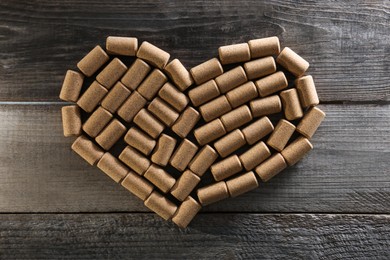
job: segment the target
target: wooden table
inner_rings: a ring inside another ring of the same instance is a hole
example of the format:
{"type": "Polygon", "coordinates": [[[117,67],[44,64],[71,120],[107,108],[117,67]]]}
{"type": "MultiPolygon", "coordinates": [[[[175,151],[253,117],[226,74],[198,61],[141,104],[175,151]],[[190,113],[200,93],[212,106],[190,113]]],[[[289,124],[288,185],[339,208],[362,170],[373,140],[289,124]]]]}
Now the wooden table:
{"type": "Polygon", "coordinates": [[[50,258],[120,258],[210,258],[219,259],[244,258],[331,259],[388,258],[390,254],[390,61],[390,1],[232,1],[126,1],[122,0],[106,1],[9,1],[0,2],[0,258],[50,258]],[[78,60],[97,43],[103,45],[107,35],[127,35],[152,42],[179,58],[189,68],[216,55],[218,46],[274,35],[279,36],[283,46],[289,46],[311,62],[309,72],[315,79],[323,109],[328,116],[313,139],[315,148],[304,160],[254,191],[240,197],[205,207],[188,229],[182,230],[149,212],[138,199],[109,179],[97,169],[89,166],[69,149],[72,140],[62,137],[60,109],[63,104],[58,98],[65,70],[74,67],[78,60]]]}

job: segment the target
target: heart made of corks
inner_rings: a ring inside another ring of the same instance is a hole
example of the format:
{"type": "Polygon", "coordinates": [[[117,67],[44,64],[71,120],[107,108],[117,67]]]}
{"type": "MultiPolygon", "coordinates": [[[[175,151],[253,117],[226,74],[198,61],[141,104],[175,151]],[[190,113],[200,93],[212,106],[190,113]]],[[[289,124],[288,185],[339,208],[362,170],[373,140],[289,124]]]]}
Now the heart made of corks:
{"type": "Polygon", "coordinates": [[[145,41],[138,47],[138,38],[109,36],[106,41],[106,49],[97,46],[76,64],[80,72],[67,70],[60,95],[61,100],[77,103],[62,107],[62,116],[64,135],[77,137],[71,148],[90,164],[95,165],[110,177],[143,201],[145,206],[166,220],[170,219],[180,227],[185,228],[203,206],[231,197],[235,197],[258,187],[260,181],[266,182],[287,167],[295,164],[314,147],[309,141],[325,117],[325,113],[316,107],[319,101],[312,76],[304,75],[310,64],[287,46],[281,52],[278,36],[252,40],[246,43],[223,46],[218,49],[219,57],[210,59],[188,71],[177,58],[170,61],[170,55],[154,45],[145,41]],[[206,185],[199,187],[202,176],[212,176],[206,185]]]}

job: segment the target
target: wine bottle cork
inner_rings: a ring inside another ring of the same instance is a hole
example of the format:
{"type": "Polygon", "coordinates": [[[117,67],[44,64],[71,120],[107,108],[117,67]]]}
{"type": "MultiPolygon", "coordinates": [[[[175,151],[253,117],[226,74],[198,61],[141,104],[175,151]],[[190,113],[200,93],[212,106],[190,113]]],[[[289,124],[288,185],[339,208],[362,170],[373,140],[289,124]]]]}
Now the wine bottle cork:
{"type": "Polygon", "coordinates": [[[295,81],[296,88],[298,92],[300,101],[303,108],[306,108],[310,106],[315,106],[319,104],[319,100],[314,82],[312,76],[308,75],[310,76],[304,76],[297,79],[295,81]]]}
{"type": "Polygon", "coordinates": [[[114,113],[118,110],[118,109],[129,96],[130,96],[131,92],[130,90],[125,87],[122,83],[118,81],[111,90],[110,90],[101,103],[101,106],[108,110],[109,112],[114,113]]]}
{"type": "Polygon", "coordinates": [[[274,129],[272,122],[270,121],[268,117],[265,116],[252,123],[243,129],[241,130],[245,137],[246,141],[249,145],[251,145],[262,139],[264,137],[273,131],[274,129]]]}
{"type": "Polygon", "coordinates": [[[279,152],[282,151],[287,144],[291,137],[295,131],[296,127],[291,123],[285,119],[281,119],[276,126],[274,130],[270,136],[267,141],[267,144],[274,149],[279,152]]]}
{"type": "Polygon", "coordinates": [[[136,149],[145,155],[149,155],[153,150],[156,145],[156,141],[153,139],[148,135],[141,130],[135,127],[131,127],[126,134],[124,138],[124,140],[127,144],[136,149]]]}
{"type": "Polygon", "coordinates": [[[85,136],[81,135],[74,141],[71,147],[74,152],[75,152],[91,165],[95,165],[100,159],[104,154],[104,151],[101,149],[85,136]]]}
{"type": "Polygon", "coordinates": [[[284,73],[282,71],[278,71],[278,72],[272,74],[258,80],[255,83],[257,87],[258,92],[261,97],[265,97],[284,89],[288,86],[288,82],[286,78],[284,73]]]}
{"type": "Polygon", "coordinates": [[[216,181],[220,181],[229,177],[239,172],[243,169],[241,162],[238,156],[236,155],[232,155],[212,165],[210,169],[213,176],[216,181]]]}
{"type": "Polygon", "coordinates": [[[227,132],[229,132],[249,122],[253,119],[251,112],[248,106],[247,105],[243,105],[243,106],[237,108],[221,116],[221,120],[227,132]]]}
{"type": "Polygon", "coordinates": [[[247,61],[251,59],[249,45],[246,43],[239,43],[241,44],[236,44],[219,47],[218,51],[219,53],[219,60],[220,58],[222,64],[229,64],[247,61]]]}
{"type": "Polygon", "coordinates": [[[177,206],[164,196],[159,193],[160,192],[154,191],[153,191],[149,197],[144,201],[144,205],[164,219],[168,220],[173,216],[177,209],[177,206]]]}
{"type": "Polygon", "coordinates": [[[194,135],[200,145],[202,146],[217,139],[222,136],[226,134],[226,131],[220,119],[216,119],[194,130],[194,135]]]}
{"type": "Polygon", "coordinates": [[[206,122],[209,122],[214,119],[232,110],[232,108],[226,97],[226,96],[223,95],[199,107],[199,110],[203,118],[206,122]]]}
{"type": "Polygon", "coordinates": [[[99,46],[97,46],[94,48],[76,64],[79,69],[85,76],[90,77],[109,60],[109,55],[99,46]]]}
{"type": "Polygon", "coordinates": [[[168,163],[174,151],[176,144],[177,140],[165,134],[162,134],[158,140],[157,143],[156,147],[151,157],[152,162],[158,165],[162,166],[166,166],[168,163]]]}
{"type": "Polygon", "coordinates": [[[95,138],[111,120],[114,116],[108,111],[102,107],[98,107],[91,115],[83,125],[82,128],[90,137],[95,138]]]}
{"type": "Polygon", "coordinates": [[[197,152],[198,148],[197,146],[187,139],[183,139],[183,140],[178,147],[170,160],[170,164],[175,168],[180,171],[184,171],[189,163],[197,152]]]}
{"type": "Polygon", "coordinates": [[[264,98],[257,99],[250,102],[250,107],[252,114],[253,117],[259,117],[263,116],[277,113],[282,111],[282,104],[280,99],[278,95],[275,95],[264,98]]]}
{"type": "Polygon", "coordinates": [[[97,82],[98,81],[94,81],[82,95],[78,100],[77,103],[78,106],[88,113],[91,113],[105,96],[108,92],[108,90],[97,82]]]}
{"type": "Polygon", "coordinates": [[[268,159],[256,167],[255,171],[260,178],[263,182],[266,182],[273,177],[279,173],[287,167],[287,163],[283,157],[280,153],[276,153],[268,159]]]}
{"type": "Polygon", "coordinates": [[[170,57],[170,54],[166,52],[152,44],[146,41],[144,41],[139,48],[136,55],[139,58],[144,60],[150,64],[160,69],[164,68],[168,62],[170,57]]]}
{"type": "Polygon", "coordinates": [[[108,36],[106,40],[106,49],[109,54],[117,55],[130,56],[135,56],[137,52],[138,48],[138,39],[134,37],[126,37],[112,36],[108,36]]]}
{"type": "Polygon", "coordinates": [[[159,97],[170,105],[179,112],[183,111],[189,102],[189,101],[188,97],[172,85],[172,84],[168,82],[163,85],[163,87],[159,90],[158,95],[159,97]]]}
{"type": "Polygon", "coordinates": [[[241,131],[237,129],[226,135],[214,143],[214,146],[217,151],[222,158],[226,157],[246,144],[245,138],[241,131]]]}
{"type": "Polygon", "coordinates": [[[276,61],[285,68],[293,74],[298,77],[304,74],[309,67],[309,63],[296,53],[294,51],[287,47],[285,47],[280,53],[277,58],[276,61]]]}
{"type": "Polygon", "coordinates": [[[215,161],[218,157],[218,156],[217,152],[211,147],[212,146],[206,145],[198,152],[190,163],[189,165],[189,169],[200,177],[202,177],[204,174],[215,161]]]}
{"type": "Polygon", "coordinates": [[[96,80],[105,87],[109,90],[124,74],[127,70],[127,68],[125,64],[120,60],[118,58],[114,58],[101,72],[97,75],[96,80]]]}
{"type": "Polygon", "coordinates": [[[288,145],[285,149],[281,151],[281,155],[282,155],[289,166],[291,166],[295,164],[305,156],[313,147],[309,140],[304,137],[300,137],[295,140],[295,141],[288,145]]]}
{"type": "Polygon", "coordinates": [[[144,178],[140,176],[132,171],[129,171],[127,175],[123,180],[121,183],[122,186],[128,190],[133,194],[139,198],[144,201],[152,192],[154,188],[154,186],[148,181],[144,178]]]}
{"type": "Polygon", "coordinates": [[[115,143],[124,135],[127,129],[126,128],[120,121],[114,118],[99,134],[95,139],[98,144],[105,150],[110,150],[115,143]]]}
{"type": "Polygon", "coordinates": [[[192,89],[188,92],[189,97],[194,106],[199,106],[219,96],[220,92],[215,80],[212,79],[192,89]]]}
{"type": "Polygon", "coordinates": [[[239,156],[239,158],[244,168],[248,171],[252,170],[253,169],[269,157],[271,156],[271,152],[267,146],[264,142],[260,141],[245,152],[239,156]]]}
{"type": "Polygon", "coordinates": [[[192,197],[188,196],[181,204],[172,218],[172,222],[173,222],[178,226],[181,228],[186,228],[192,220],[200,210],[201,209],[201,205],[194,199],[192,197]]]}
{"type": "Polygon", "coordinates": [[[250,171],[227,181],[226,182],[227,188],[231,197],[236,197],[252,190],[257,188],[259,185],[255,175],[252,171],[250,171]]]}
{"type": "Polygon", "coordinates": [[[77,136],[81,135],[82,131],[81,126],[81,121],[80,110],[78,106],[74,105],[69,105],[71,106],[65,106],[61,108],[62,114],[63,132],[65,137],[73,136],[77,136]]]}
{"type": "Polygon", "coordinates": [[[312,138],[312,137],[324,119],[326,115],[323,111],[316,107],[313,107],[307,112],[300,122],[297,127],[297,131],[304,136],[309,139],[312,138]]]}
{"type": "Polygon", "coordinates": [[[168,76],[178,88],[182,91],[186,90],[187,88],[193,84],[193,80],[192,77],[188,71],[184,66],[178,59],[175,59],[168,63],[164,69],[164,70],[168,75],[168,76]]]}
{"type": "Polygon", "coordinates": [[[251,57],[252,59],[271,55],[275,55],[279,54],[280,50],[280,45],[279,38],[275,36],[271,37],[263,38],[251,40],[248,43],[250,49],[251,57]]]}
{"type": "Polygon", "coordinates": [[[243,65],[247,76],[248,80],[258,79],[276,72],[276,64],[274,58],[271,56],[270,56],[258,59],[247,62],[243,65]]]}
{"type": "Polygon", "coordinates": [[[176,134],[182,138],[185,138],[195,126],[200,119],[200,115],[198,111],[191,107],[187,107],[187,108],[180,116],[172,127],[172,129],[176,134]]]}
{"type": "Polygon", "coordinates": [[[149,65],[144,61],[140,59],[136,59],[130,67],[126,72],[121,79],[121,81],[127,88],[131,90],[135,90],[141,83],[144,80],[151,70],[151,66],[149,65]]]}
{"type": "Polygon", "coordinates": [[[158,166],[154,164],[151,164],[149,168],[148,168],[143,176],[158,188],[164,193],[166,193],[171,190],[171,189],[174,185],[176,182],[175,178],[174,178],[164,170],[158,166]]]}
{"type": "Polygon", "coordinates": [[[163,85],[167,82],[167,78],[164,73],[160,70],[158,69],[154,69],[149,75],[141,84],[138,88],[137,90],[143,97],[149,101],[153,99],[163,85]]]}
{"type": "Polygon", "coordinates": [[[121,162],[115,157],[108,152],[106,152],[98,162],[96,166],[116,182],[118,183],[123,179],[125,178],[127,174],[130,170],[121,162]]]}
{"type": "Polygon", "coordinates": [[[175,123],[179,116],[179,113],[177,112],[164,101],[158,97],[156,97],[149,103],[148,108],[148,110],[161,121],[167,126],[171,126],[175,123]]]}
{"type": "Polygon", "coordinates": [[[70,102],[76,102],[79,97],[82,86],[83,85],[84,77],[85,76],[80,73],[72,70],[68,70],[66,73],[62,86],[61,91],[59,96],[61,100],[67,101],[70,102]]]}
{"type": "Polygon", "coordinates": [[[229,195],[227,187],[225,181],[221,181],[216,183],[200,188],[197,190],[197,194],[199,201],[203,206],[211,204],[220,201],[229,197],[229,195]]]}
{"type": "Polygon", "coordinates": [[[190,194],[200,181],[200,177],[195,174],[191,171],[189,170],[185,170],[187,171],[184,171],[175,184],[171,189],[171,193],[174,197],[180,201],[184,201],[190,194]]]}
{"type": "Polygon", "coordinates": [[[293,88],[281,92],[280,95],[281,101],[283,105],[284,115],[285,113],[285,118],[288,120],[294,120],[302,117],[303,115],[303,111],[301,107],[297,91],[295,88],[293,88]]]}
{"type": "Polygon", "coordinates": [[[151,164],[149,160],[133,148],[129,146],[127,146],[121,153],[119,156],[119,159],[134,171],[140,175],[143,175],[146,170],[148,169],[151,164]]]}
{"type": "Polygon", "coordinates": [[[146,105],[147,101],[147,100],[140,95],[137,91],[133,91],[129,97],[126,100],[119,108],[117,112],[118,115],[127,122],[131,122],[137,113],[146,105]]]}
{"type": "Polygon", "coordinates": [[[255,85],[252,81],[250,81],[226,93],[226,96],[232,108],[235,108],[246,103],[247,102],[254,99],[258,96],[257,89],[255,85]]]}
{"type": "Polygon", "coordinates": [[[216,77],[222,74],[223,73],[223,69],[221,64],[217,58],[213,58],[209,60],[198,65],[190,70],[190,72],[196,84],[199,85],[216,77]]]}
{"type": "Polygon", "coordinates": [[[242,66],[239,66],[235,68],[230,70],[215,78],[215,81],[219,89],[220,93],[225,93],[243,84],[243,83],[247,82],[247,79],[246,74],[242,66]]]}
{"type": "Polygon", "coordinates": [[[145,109],[141,109],[134,118],[134,122],[137,126],[148,134],[153,138],[155,139],[161,134],[165,127],[161,122],[152,115],[145,109]]]}

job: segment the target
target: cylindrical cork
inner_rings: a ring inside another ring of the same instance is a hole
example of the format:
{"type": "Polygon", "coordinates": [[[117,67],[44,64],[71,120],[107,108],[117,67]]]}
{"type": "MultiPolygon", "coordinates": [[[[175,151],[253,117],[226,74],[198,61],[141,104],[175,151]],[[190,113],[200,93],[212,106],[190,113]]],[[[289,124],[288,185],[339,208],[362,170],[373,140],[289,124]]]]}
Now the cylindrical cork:
{"type": "Polygon", "coordinates": [[[297,91],[295,88],[293,88],[281,92],[280,95],[281,101],[283,105],[284,115],[285,113],[285,118],[288,120],[294,120],[302,117],[303,115],[303,111],[301,107],[297,91]]]}
{"type": "Polygon", "coordinates": [[[153,138],[155,139],[161,134],[165,127],[164,126],[161,122],[152,115],[145,109],[141,109],[134,118],[134,123],[153,138]]]}
{"type": "Polygon", "coordinates": [[[177,112],[164,101],[158,97],[155,97],[152,101],[148,106],[148,110],[160,120],[168,126],[172,126],[175,123],[179,116],[179,113],[177,112]]]}
{"type": "Polygon", "coordinates": [[[194,135],[200,145],[202,146],[217,139],[222,136],[226,134],[226,131],[220,119],[216,119],[194,130],[194,135]]]}
{"type": "Polygon", "coordinates": [[[252,81],[250,81],[226,93],[226,96],[232,108],[235,108],[257,97],[258,97],[257,89],[255,85],[252,81]]]}
{"type": "Polygon", "coordinates": [[[151,183],[132,171],[130,171],[126,177],[125,177],[121,183],[121,185],[143,201],[151,194],[154,188],[154,187],[151,183]]]}
{"type": "Polygon", "coordinates": [[[74,105],[69,105],[71,106],[65,106],[61,108],[62,114],[63,132],[65,137],[73,136],[77,136],[81,135],[82,131],[81,130],[81,124],[80,110],[78,106],[74,105]]]}
{"type": "Polygon", "coordinates": [[[215,80],[210,80],[192,89],[188,92],[188,94],[194,106],[199,106],[211,100],[220,95],[220,92],[215,80]]]}
{"type": "Polygon", "coordinates": [[[314,82],[312,76],[308,75],[310,76],[304,76],[295,80],[296,89],[297,89],[302,107],[305,108],[310,106],[314,106],[319,104],[319,100],[314,82]]]}
{"type": "Polygon", "coordinates": [[[200,202],[203,206],[208,205],[227,198],[229,197],[229,193],[225,181],[221,181],[216,183],[197,189],[197,195],[200,202]]]}
{"type": "Polygon", "coordinates": [[[285,47],[280,53],[276,60],[277,62],[293,74],[298,77],[305,73],[306,71],[309,67],[309,63],[296,53],[294,51],[287,47],[285,47]]]}
{"type": "Polygon", "coordinates": [[[226,181],[226,183],[229,193],[231,197],[236,197],[240,195],[250,191],[257,188],[259,185],[255,175],[252,171],[250,171],[232,179],[226,181]]]}
{"type": "Polygon", "coordinates": [[[200,115],[198,111],[191,107],[187,107],[187,108],[180,116],[172,127],[172,129],[176,134],[182,138],[185,138],[190,132],[194,127],[200,119],[200,115]]]}
{"type": "Polygon", "coordinates": [[[229,64],[247,61],[251,59],[249,45],[246,43],[239,43],[241,44],[236,44],[219,47],[218,51],[219,53],[219,57],[221,61],[222,64],[229,64]]]}
{"type": "Polygon", "coordinates": [[[201,177],[209,168],[215,161],[218,157],[218,156],[217,152],[211,147],[212,146],[206,145],[199,151],[190,163],[189,165],[189,169],[196,174],[201,177]]]}
{"type": "Polygon", "coordinates": [[[90,137],[95,138],[108,123],[109,123],[113,116],[110,112],[105,109],[101,107],[98,107],[91,115],[83,125],[82,128],[90,137]]]}
{"type": "Polygon", "coordinates": [[[187,88],[193,84],[193,81],[192,77],[188,71],[184,66],[178,59],[175,59],[168,63],[164,69],[165,71],[176,86],[182,91],[186,90],[187,88]]]}
{"type": "Polygon", "coordinates": [[[106,49],[109,54],[128,56],[135,56],[137,52],[138,48],[138,39],[134,37],[126,37],[112,36],[108,36],[106,40],[106,49]]]}
{"type": "Polygon", "coordinates": [[[74,142],[71,147],[73,151],[74,151],[79,155],[91,165],[95,165],[100,159],[104,154],[104,151],[101,149],[85,136],[81,134],[74,142]]]}
{"type": "Polygon", "coordinates": [[[203,119],[207,122],[208,122],[232,110],[232,108],[226,97],[226,96],[223,95],[199,107],[199,110],[202,115],[203,119]]]}
{"type": "Polygon", "coordinates": [[[248,43],[250,49],[251,57],[252,59],[271,55],[275,55],[279,54],[280,50],[280,43],[278,37],[274,36],[272,37],[263,38],[251,40],[248,43]]]}
{"type": "Polygon", "coordinates": [[[120,121],[114,118],[99,134],[95,139],[98,144],[104,149],[107,150],[111,149],[114,144],[123,136],[127,129],[126,128],[120,121]]]}
{"type": "Polygon", "coordinates": [[[240,131],[244,132],[243,133],[248,144],[251,145],[262,139],[264,137],[273,131],[274,129],[272,122],[270,121],[268,117],[265,116],[252,123],[240,131]]]}
{"type": "Polygon", "coordinates": [[[259,177],[260,177],[263,182],[266,182],[273,177],[279,173],[287,167],[287,163],[283,157],[280,153],[277,153],[256,167],[255,171],[259,177]]]}
{"type": "Polygon", "coordinates": [[[223,70],[222,66],[217,58],[213,58],[209,60],[198,65],[190,70],[190,72],[196,84],[199,85],[222,74],[223,70]]]}
{"type": "Polygon", "coordinates": [[[110,90],[101,103],[101,106],[108,110],[109,112],[114,113],[115,113],[125,100],[130,96],[131,92],[130,90],[125,87],[122,83],[118,81],[111,90],[110,90]]]}
{"type": "Polygon", "coordinates": [[[189,102],[189,101],[188,97],[172,85],[172,84],[168,82],[163,85],[163,87],[159,90],[158,94],[161,99],[165,101],[169,104],[175,109],[179,112],[183,111],[189,102]]]}
{"type": "Polygon", "coordinates": [[[277,113],[282,111],[282,104],[279,96],[278,95],[275,95],[264,98],[257,99],[250,102],[250,106],[253,118],[254,117],[259,117],[272,114],[277,113]]]}
{"type": "Polygon", "coordinates": [[[108,92],[108,90],[97,82],[98,81],[94,81],[82,95],[78,100],[77,103],[78,106],[88,113],[91,113],[105,96],[108,92]]]}
{"type": "Polygon", "coordinates": [[[284,119],[281,119],[275,127],[275,129],[270,136],[267,141],[267,144],[274,149],[279,152],[282,151],[287,144],[289,140],[293,134],[296,128],[293,124],[288,121],[284,119]]]}
{"type": "Polygon", "coordinates": [[[156,145],[156,141],[146,134],[141,130],[135,127],[131,127],[126,134],[124,138],[125,142],[145,155],[149,155],[152,151],[156,145]]]}
{"type": "Polygon", "coordinates": [[[281,153],[288,165],[291,166],[295,164],[305,156],[309,151],[313,149],[312,145],[308,139],[304,137],[300,137],[295,140],[295,141],[288,145],[285,149],[281,151],[281,153]]]}
{"type": "Polygon", "coordinates": [[[227,132],[229,132],[249,122],[253,119],[251,112],[248,106],[247,105],[243,105],[243,106],[237,108],[225,114],[220,118],[227,132]]]}
{"type": "Polygon", "coordinates": [[[95,72],[109,60],[109,55],[99,46],[97,46],[93,49],[77,63],[77,67],[79,68],[82,73],[88,77],[92,76],[95,72]]]}
{"type": "Polygon", "coordinates": [[[246,144],[245,138],[241,131],[237,129],[232,132],[226,135],[214,143],[214,147],[218,152],[220,156],[224,158],[240,148],[246,144]]]}
{"type": "Polygon", "coordinates": [[[101,72],[97,75],[96,80],[101,84],[108,89],[112,89],[111,88],[124,74],[127,70],[127,68],[125,64],[120,60],[118,58],[114,58],[101,72]]]}
{"type": "Polygon", "coordinates": [[[145,98],[149,101],[153,99],[163,85],[167,82],[167,78],[165,74],[160,70],[158,69],[154,69],[149,75],[141,84],[138,88],[137,91],[145,98]]]}
{"type": "Polygon", "coordinates": [[[187,166],[197,152],[198,148],[197,146],[187,139],[183,139],[183,140],[178,147],[170,160],[170,164],[175,168],[180,171],[181,171],[185,170],[187,166]]]}
{"type": "Polygon", "coordinates": [[[324,119],[326,115],[323,111],[316,107],[313,107],[307,112],[300,122],[297,127],[297,131],[310,140],[324,119]]]}
{"type": "Polygon", "coordinates": [[[118,159],[112,155],[110,153],[106,152],[97,164],[97,167],[101,170],[116,182],[118,183],[123,179],[125,178],[127,174],[130,170],[121,162],[118,159]]]}
{"type": "Polygon", "coordinates": [[[146,77],[151,70],[151,66],[149,65],[144,61],[140,59],[136,59],[121,79],[121,81],[127,88],[131,90],[135,90],[141,83],[146,77]]]}
{"type": "Polygon", "coordinates": [[[80,73],[72,70],[68,70],[66,73],[61,90],[60,94],[59,96],[61,100],[72,102],[76,102],[79,97],[82,86],[83,85],[84,77],[85,76],[80,73]]]}
{"type": "Polygon", "coordinates": [[[164,193],[166,193],[171,190],[171,189],[174,185],[176,182],[175,178],[174,178],[164,170],[158,166],[154,164],[151,164],[151,165],[147,170],[143,176],[147,179],[164,193]]]}
{"type": "Polygon", "coordinates": [[[255,79],[260,78],[273,73],[276,72],[276,64],[274,58],[271,56],[263,58],[262,58],[250,61],[245,63],[244,67],[248,80],[252,80],[255,79]]]}
{"type": "Polygon", "coordinates": [[[194,199],[192,197],[188,196],[181,204],[172,218],[172,222],[176,223],[175,224],[181,228],[186,228],[195,216],[200,210],[201,209],[201,205],[194,199]]]}
{"type": "Polygon", "coordinates": [[[247,79],[246,74],[242,66],[237,66],[239,67],[234,68],[215,78],[215,81],[219,89],[220,93],[225,93],[241,85],[246,82],[247,82],[247,79]]]}
{"type": "Polygon", "coordinates": [[[271,152],[267,146],[264,142],[260,141],[245,152],[239,156],[239,158],[244,168],[248,171],[252,170],[253,169],[266,159],[271,156],[271,152]]]}
{"type": "Polygon", "coordinates": [[[280,71],[277,72],[270,75],[260,79],[255,82],[258,92],[261,97],[265,97],[284,89],[288,86],[288,82],[286,78],[284,73],[280,71]]]}
{"type": "Polygon", "coordinates": [[[119,159],[133,170],[139,174],[139,175],[143,175],[146,170],[148,169],[151,164],[149,160],[140,153],[133,148],[129,146],[127,146],[121,153],[119,156],[119,159]]]}
{"type": "Polygon", "coordinates": [[[154,191],[153,191],[149,197],[144,201],[144,205],[156,213],[161,217],[166,220],[168,220],[173,216],[177,209],[177,206],[164,196],[159,193],[160,192],[154,191]]]}
{"type": "Polygon", "coordinates": [[[233,155],[212,165],[210,169],[213,176],[216,181],[219,181],[227,178],[239,172],[243,169],[241,162],[238,156],[237,155],[233,155]]]}
{"type": "Polygon", "coordinates": [[[137,53],[137,57],[144,60],[150,64],[158,68],[162,69],[165,67],[169,60],[170,56],[170,54],[166,52],[152,44],[146,41],[144,41],[139,48],[137,53]]]}
{"type": "Polygon", "coordinates": [[[189,170],[185,170],[187,171],[184,171],[175,184],[171,189],[171,193],[174,197],[180,201],[184,201],[190,194],[200,181],[200,177],[195,174],[191,171],[189,170]]]}
{"type": "Polygon", "coordinates": [[[172,138],[172,137],[165,134],[162,134],[158,140],[156,147],[151,157],[152,162],[161,166],[166,166],[168,163],[174,151],[176,144],[176,139],[172,138]]]}
{"type": "Polygon", "coordinates": [[[147,101],[147,100],[140,95],[137,91],[133,91],[129,97],[127,99],[120,107],[117,112],[118,115],[127,122],[128,122],[132,121],[136,114],[146,105],[147,101]]]}

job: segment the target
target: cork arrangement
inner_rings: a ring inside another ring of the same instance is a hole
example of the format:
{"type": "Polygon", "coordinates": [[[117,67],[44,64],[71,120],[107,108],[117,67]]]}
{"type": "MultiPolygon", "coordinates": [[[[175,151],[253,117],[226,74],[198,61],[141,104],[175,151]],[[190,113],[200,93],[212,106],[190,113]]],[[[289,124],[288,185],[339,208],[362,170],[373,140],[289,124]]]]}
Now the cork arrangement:
{"type": "Polygon", "coordinates": [[[188,70],[178,59],[171,59],[169,53],[146,41],[139,45],[137,38],[111,36],[106,39],[105,49],[97,45],[77,63],[77,70],[67,70],[59,98],[73,104],[62,107],[63,136],[76,138],[70,148],[90,164],[97,167],[116,182],[143,201],[145,206],[166,220],[170,220],[180,227],[185,229],[202,207],[231,197],[235,197],[259,187],[289,166],[294,165],[313,148],[310,140],[325,117],[325,113],[318,108],[319,101],[312,76],[305,74],[309,66],[308,62],[287,46],[281,49],[278,37],[255,39],[245,43],[223,46],[218,49],[219,55],[188,70]]]}

